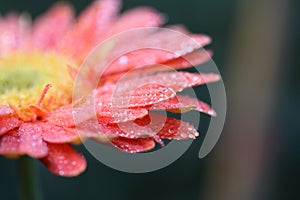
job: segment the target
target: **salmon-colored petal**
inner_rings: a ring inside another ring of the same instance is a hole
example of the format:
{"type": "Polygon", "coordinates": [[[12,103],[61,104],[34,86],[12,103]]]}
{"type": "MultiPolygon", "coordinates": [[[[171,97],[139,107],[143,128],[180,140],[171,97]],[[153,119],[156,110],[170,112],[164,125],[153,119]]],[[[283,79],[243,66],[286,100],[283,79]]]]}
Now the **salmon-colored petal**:
{"type": "Polygon", "coordinates": [[[76,125],[76,129],[78,132],[80,136],[80,139],[83,140],[87,138],[91,138],[95,139],[99,141],[105,142],[109,141],[113,138],[117,137],[118,136],[114,130],[111,130],[107,128],[109,126],[106,124],[99,124],[98,120],[90,119],[92,120],[85,121],[76,125]]]}
{"type": "Polygon", "coordinates": [[[140,7],[138,8],[129,10],[122,14],[121,16],[116,23],[112,28],[112,34],[114,34],[122,32],[122,31],[126,31],[137,28],[150,27],[157,27],[163,24],[164,20],[161,14],[160,14],[155,10],[151,8],[144,7],[140,7]]]}
{"type": "Polygon", "coordinates": [[[212,53],[210,50],[199,50],[188,54],[183,57],[176,58],[164,61],[159,65],[151,61],[147,62],[148,64],[146,65],[141,64],[130,67],[130,65],[122,65],[121,61],[125,59],[128,63],[128,57],[123,56],[113,63],[110,67],[106,72],[108,76],[104,75],[102,80],[117,81],[123,76],[125,72],[131,70],[129,73],[127,73],[125,78],[128,79],[136,77],[142,75],[157,73],[157,72],[170,71],[174,69],[184,69],[199,65],[205,63],[211,59],[212,53]],[[155,64],[148,65],[150,63],[154,63],[155,64]],[[116,64],[117,61],[120,64],[116,64]]]}
{"type": "Polygon", "coordinates": [[[23,154],[23,152],[20,152],[19,148],[20,142],[20,136],[17,131],[18,130],[13,130],[0,137],[0,154],[9,157],[17,157],[21,154],[23,154]]]}
{"type": "Polygon", "coordinates": [[[73,18],[74,12],[73,14],[73,9],[69,4],[63,3],[59,3],[55,5],[49,10],[49,11],[42,16],[37,19],[33,25],[32,41],[34,46],[42,50],[52,48],[56,46],[61,38],[62,35],[64,35],[70,26],[73,18]]]}
{"type": "Polygon", "coordinates": [[[159,138],[166,139],[175,139],[179,140],[184,139],[195,139],[195,137],[199,135],[197,131],[193,126],[186,122],[167,116],[154,113],[151,113],[145,117],[138,119],[133,122],[120,123],[116,124],[108,124],[102,128],[103,133],[113,134],[113,133],[120,137],[132,139],[144,138],[148,138],[150,137],[154,139],[157,143],[163,144],[159,138]]]}
{"type": "Polygon", "coordinates": [[[127,138],[117,137],[119,138],[114,139],[112,142],[117,148],[128,153],[135,153],[147,151],[152,149],[155,147],[155,143],[153,139],[151,138],[130,139],[127,138]]]}
{"type": "MultiPolygon", "coordinates": [[[[208,50],[200,50],[187,54],[182,57],[176,58],[161,64],[171,67],[171,68],[175,69],[183,69],[198,65],[202,64],[210,60],[212,55],[212,51],[208,50]]],[[[161,71],[158,69],[157,69],[157,71],[161,71]]],[[[157,68],[159,67],[155,67],[157,68]]]]}
{"type": "MultiPolygon", "coordinates": [[[[199,134],[195,128],[194,127],[194,126],[188,123],[171,117],[167,117],[167,119],[164,124],[163,128],[157,133],[158,136],[163,139],[167,139],[171,140],[174,139],[178,140],[189,139],[195,139],[199,134]]],[[[156,118],[160,118],[163,116],[156,115],[156,118]]]]}
{"type": "Polygon", "coordinates": [[[184,72],[169,72],[165,73],[162,73],[136,78],[124,80],[117,83],[116,87],[113,91],[112,104],[115,107],[129,107],[144,106],[154,104],[166,100],[175,96],[175,92],[179,92],[186,88],[204,84],[212,82],[219,80],[220,76],[216,74],[200,74],[184,72]]]}
{"type": "Polygon", "coordinates": [[[3,20],[0,20],[0,55],[3,55],[12,51],[24,48],[28,42],[29,28],[29,23],[27,18],[23,16],[19,16],[13,13],[9,13],[3,20]]]}
{"type": "Polygon", "coordinates": [[[186,95],[177,95],[177,96],[171,99],[166,100],[153,105],[148,108],[150,110],[166,110],[172,112],[179,113],[183,113],[187,112],[191,110],[197,110],[212,116],[216,116],[216,112],[206,103],[195,98],[190,97],[186,95]]]}
{"type": "Polygon", "coordinates": [[[48,143],[49,152],[47,156],[46,157],[41,159],[41,162],[52,172],[57,175],[62,176],[70,177],[79,175],[80,174],[86,169],[86,161],[83,155],[77,152],[68,144],[54,144],[48,143]]]}
{"type": "Polygon", "coordinates": [[[0,136],[11,130],[20,126],[21,122],[21,121],[16,118],[12,117],[3,117],[1,118],[0,119],[0,136]]]}
{"type": "Polygon", "coordinates": [[[56,125],[63,127],[71,127],[75,125],[75,122],[73,118],[72,110],[72,105],[66,105],[68,106],[63,106],[52,112],[49,115],[46,119],[49,122],[56,125]]]}
{"type": "Polygon", "coordinates": [[[43,132],[42,136],[44,141],[46,141],[52,143],[66,143],[75,142],[79,140],[79,136],[74,128],[70,128],[66,129],[62,127],[57,126],[49,123],[41,123],[40,125],[42,128],[43,132]]]}
{"type": "Polygon", "coordinates": [[[116,125],[111,125],[107,127],[110,128],[120,135],[120,136],[133,139],[134,138],[149,137],[153,137],[158,143],[162,143],[156,138],[158,137],[162,139],[168,139],[170,140],[175,139],[179,140],[186,139],[195,139],[199,134],[195,128],[190,124],[186,122],[167,116],[155,113],[150,113],[149,115],[141,119],[135,120],[135,123],[120,123],[116,125]]]}
{"type": "Polygon", "coordinates": [[[32,157],[37,158],[41,158],[47,155],[48,151],[48,149],[47,144],[43,141],[42,134],[43,130],[40,124],[32,123],[23,123],[20,127],[18,131],[19,137],[20,137],[19,146],[19,151],[32,157]]]}
{"type": "Polygon", "coordinates": [[[141,84],[128,81],[116,83],[112,85],[111,83],[105,84],[101,86],[97,89],[98,93],[96,96],[97,105],[101,105],[102,106],[106,105],[115,108],[121,108],[136,107],[140,106],[153,104],[175,96],[176,94],[172,89],[162,86],[158,84],[147,84],[149,83],[141,84]],[[109,89],[107,92],[107,87],[109,89]]]}
{"type": "Polygon", "coordinates": [[[101,107],[96,108],[97,115],[98,121],[100,124],[117,123],[131,121],[135,119],[140,118],[148,114],[148,113],[147,109],[142,108],[140,109],[128,109],[116,108],[116,109],[105,106],[101,107]]]}
{"type": "Polygon", "coordinates": [[[87,39],[91,40],[95,39],[98,40],[94,42],[99,42],[103,39],[105,38],[102,37],[107,36],[107,35],[112,25],[112,21],[113,23],[116,19],[117,13],[119,11],[121,3],[120,0],[96,0],[86,9],[82,12],[78,18],[78,20],[76,26],[77,31],[81,31],[83,33],[88,33],[88,32],[94,37],[90,38],[86,38],[84,37],[80,39],[87,39]]]}
{"type": "MultiPolygon", "coordinates": [[[[139,32],[131,34],[136,38],[128,38],[126,37],[131,37],[125,34],[124,38],[120,38],[119,42],[116,46],[120,49],[125,49],[129,53],[124,54],[113,62],[109,66],[103,74],[104,78],[108,75],[128,72],[129,71],[135,69],[140,69],[147,68],[147,66],[157,64],[163,64],[167,62],[189,54],[198,49],[210,43],[211,39],[205,35],[198,35],[194,36],[194,38],[186,36],[179,37],[175,34],[170,34],[167,30],[163,30],[156,33],[139,32]],[[137,50],[132,51],[132,49],[127,50],[128,48],[128,42],[126,41],[131,41],[135,46],[140,47],[152,47],[154,43],[158,47],[148,48],[140,48],[137,50]],[[137,39],[138,38],[144,38],[143,40],[137,39]],[[138,37],[134,34],[139,34],[138,37]],[[166,47],[163,49],[159,48],[166,47]]],[[[191,56],[190,55],[186,58],[190,57],[197,61],[198,63],[200,58],[202,63],[204,59],[208,60],[208,58],[204,58],[203,59],[204,55],[198,53],[197,60],[195,55],[191,56]]]]}
{"type": "Polygon", "coordinates": [[[120,7],[120,0],[97,0],[92,3],[88,8],[81,13],[73,27],[63,36],[62,42],[59,46],[59,49],[66,52],[72,56],[77,60],[82,61],[89,52],[90,51],[103,40],[109,36],[112,25],[116,18],[117,13],[120,7]],[[72,46],[72,48],[69,47],[72,46]]]}
{"type": "Polygon", "coordinates": [[[0,117],[3,117],[11,114],[15,111],[13,109],[3,106],[0,105],[0,117]]]}

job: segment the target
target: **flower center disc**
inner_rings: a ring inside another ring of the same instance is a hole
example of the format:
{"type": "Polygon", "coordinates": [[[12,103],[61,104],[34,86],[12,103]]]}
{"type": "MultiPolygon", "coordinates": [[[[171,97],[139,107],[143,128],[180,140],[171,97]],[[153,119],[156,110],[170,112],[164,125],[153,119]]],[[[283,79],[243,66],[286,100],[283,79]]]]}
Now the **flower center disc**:
{"type": "Polygon", "coordinates": [[[43,54],[39,53],[23,53],[19,52],[0,59],[0,104],[11,106],[15,110],[19,117],[25,120],[31,120],[34,115],[29,108],[30,105],[37,105],[44,89],[47,84],[51,84],[51,87],[42,101],[39,106],[44,109],[49,111],[57,108],[60,106],[71,103],[72,93],[72,80],[69,75],[68,69],[67,65],[73,65],[70,61],[65,58],[56,55],[52,53],[47,53],[43,54]]]}

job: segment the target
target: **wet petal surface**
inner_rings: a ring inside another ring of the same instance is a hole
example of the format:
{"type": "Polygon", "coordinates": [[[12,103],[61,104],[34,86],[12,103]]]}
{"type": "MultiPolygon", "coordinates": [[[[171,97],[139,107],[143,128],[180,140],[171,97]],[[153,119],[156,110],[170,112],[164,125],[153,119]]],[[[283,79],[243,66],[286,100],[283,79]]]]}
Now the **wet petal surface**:
{"type": "Polygon", "coordinates": [[[152,149],[155,147],[155,143],[153,139],[151,138],[130,139],[129,139],[120,137],[115,139],[112,142],[117,148],[128,153],[135,153],[147,151],[152,149]]]}
{"type": "Polygon", "coordinates": [[[62,176],[68,176],[66,177],[76,176],[83,172],[85,170],[86,166],[86,161],[83,155],[77,152],[68,144],[54,144],[48,143],[49,151],[48,155],[44,158],[40,160],[49,170],[55,174],[62,176]]]}

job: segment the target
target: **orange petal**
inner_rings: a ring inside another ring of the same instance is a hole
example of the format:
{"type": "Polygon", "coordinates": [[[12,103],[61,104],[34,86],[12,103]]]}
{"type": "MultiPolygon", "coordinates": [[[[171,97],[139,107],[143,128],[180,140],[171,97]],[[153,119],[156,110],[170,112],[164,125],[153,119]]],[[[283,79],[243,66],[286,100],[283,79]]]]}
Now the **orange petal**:
{"type": "Polygon", "coordinates": [[[41,126],[39,124],[33,123],[25,123],[20,126],[20,127],[17,134],[19,134],[20,139],[19,143],[19,151],[32,157],[36,158],[40,158],[46,156],[48,152],[48,148],[46,143],[43,141],[42,134],[43,130],[41,126]]]}
{"type": "Polygon", "coordinates": [[[0,118],[0,136],[11,130],[20,126],[21,122],[21,121],[16,118],[12,117],[2,117],[4,118],[0,118]]]}
{"type": "Polygon", "coordinates": [[[60,176],[64,176],[69,177],[76,176],[82,173],[86,168],[86,161],[83,155],[77,152],[68,144],[54,144],[48,143],[49,152],[47,156],[46,157],[41,159],[41,162],[53,173],[60,176]]]}
{"type": "Polygon", "coordinates": [[[135,153],[147,151],[152,149],[155,147],[155,143],[153,139],[151,138],[130,139],[126,138],[118,137],[112,141],[113,145],[119,149],[128,153],[135,153]]]}
{"type": "Polygon", "coordinates": [[[43,132],[42,136],[45,141],[52,143],[65,143],[74,142],[79,140],[79,137],[75,129],[70,129],[72,128],[67,129],[48,123],[41,123],[40,125],[43,131],[43,132]]]}

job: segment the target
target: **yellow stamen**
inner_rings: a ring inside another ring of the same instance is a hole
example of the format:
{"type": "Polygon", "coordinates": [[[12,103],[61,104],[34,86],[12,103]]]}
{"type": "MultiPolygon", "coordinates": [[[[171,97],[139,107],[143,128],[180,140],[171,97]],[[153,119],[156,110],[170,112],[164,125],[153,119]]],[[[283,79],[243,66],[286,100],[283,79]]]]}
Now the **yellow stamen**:
{"type": "Polygon", "coordinates": [[[68,66],[74,64],[64,57],[56,55],[53,53],[32,53],[18,52],[0,59],[0,104],[5,105],[10,105],[21,119],[28,121],[35,119],[35,113],[31,111],[30,106],[35,105],[43,110],[50,111],[64,105],[71,103],[72,93],[72,85],[73,81],[69,75],[68,66]]]}

